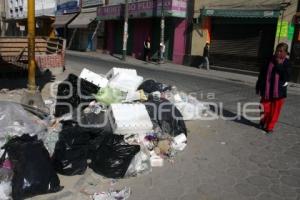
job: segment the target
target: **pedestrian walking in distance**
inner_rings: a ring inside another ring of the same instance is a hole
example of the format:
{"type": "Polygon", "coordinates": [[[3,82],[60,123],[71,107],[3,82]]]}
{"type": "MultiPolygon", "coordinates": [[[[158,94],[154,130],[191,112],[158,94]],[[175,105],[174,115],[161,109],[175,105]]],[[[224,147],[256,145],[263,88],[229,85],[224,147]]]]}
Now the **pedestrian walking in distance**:
{"type": "Polygon", "coordinates": [[[148,36],[144,42],[144,61],[148,62],[150,61],[150,57],[151,43],[150,37],[148,36]]]}
{"type": "Polygon", "coordinates": [[[160,56],[159,63],[164,63],[164,59],[165,47],[164,43],[161,42],[160,45],[160,52],[159,50],[160,56]]]}
{"type": "Polygon", "coordinates": [[[261,104],[262,114],[260,123],[260,127],[268,133],[272,133],[275,126],[279,118],[282,106],[283,106],[285,98],[287,97],[287,89],[289,78],[289,70],[291,66],[288,57],[288,45],[285,43],[279,43],[276,48],[275,55],[270,59],[269,64],[262,67],[260,72],[256,86],[256,93],[261,96],[261,104]]]}
{"type": "Polygon", "coordinates": [[[209,62],[209,43],[207,42],[203,50],[203,59],[204,57],[203,63],[198,67],[201,68],[201,66],[205,66],[208,71],[210,69],[209,62]]]}

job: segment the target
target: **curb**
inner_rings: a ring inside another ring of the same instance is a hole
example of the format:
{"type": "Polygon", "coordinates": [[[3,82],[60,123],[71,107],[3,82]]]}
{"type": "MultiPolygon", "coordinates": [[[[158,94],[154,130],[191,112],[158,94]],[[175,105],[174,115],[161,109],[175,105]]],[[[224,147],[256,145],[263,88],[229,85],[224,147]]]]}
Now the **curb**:
{"type": "MultiPolygon", "coordinates": [[[[126,61],[121,60],[115,56],[110,55],[97,52],[79,52],[67,50],[66,55],[69,56],[82,57],[106,61],[112,63],[130,65],[139,68],[149,69],[159,71],[163,71],[167,72],[187,75],[199,77],[203,78],[219,80],[229,82],[246,85],[251,86],[255,86],[257,78],[256,76],[246,75],[228,72],[217,70],[209,70],[209,71],[192,67],[170,63],[159,64],[155,63],[147,63],[128,56],[126,61]]],[[[300,84],[294,83],[290,83],[289,88],[289,93],[296,94],[300,94],[300,84]]],[[[211,67],[214,68],[214,66],[211,67]]]]}

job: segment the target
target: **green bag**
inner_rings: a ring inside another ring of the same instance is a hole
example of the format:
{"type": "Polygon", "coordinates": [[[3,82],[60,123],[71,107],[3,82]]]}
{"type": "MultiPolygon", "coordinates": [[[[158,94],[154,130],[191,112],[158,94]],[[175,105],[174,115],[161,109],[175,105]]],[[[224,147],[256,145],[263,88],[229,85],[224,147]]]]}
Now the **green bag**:
{"type": "Polygon", "coordinates": [[[120,90],[114,88],[106,87],[105,88],[101,88],[96,95],[94,95],[95,98],[98,102],[108,106],[109,105],[113,103],[121,103],[123,99],[124,95],[120,90]]]}

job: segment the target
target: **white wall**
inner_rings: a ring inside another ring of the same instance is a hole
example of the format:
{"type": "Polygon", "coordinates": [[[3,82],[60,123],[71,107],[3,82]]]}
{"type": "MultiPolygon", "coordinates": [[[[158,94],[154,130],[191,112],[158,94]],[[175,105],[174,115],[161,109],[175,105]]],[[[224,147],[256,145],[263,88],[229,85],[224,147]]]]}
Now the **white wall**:
{"type": "MultiPolygon", "coordinates": [[[[27,18],[27,0],[6,0],[6,18],[9,19],[20,19],[27,18]]],[[[56,0],[35,0],[35,13],[37,17],[40,16],[55,16],[56,4],[56,0]]]]}

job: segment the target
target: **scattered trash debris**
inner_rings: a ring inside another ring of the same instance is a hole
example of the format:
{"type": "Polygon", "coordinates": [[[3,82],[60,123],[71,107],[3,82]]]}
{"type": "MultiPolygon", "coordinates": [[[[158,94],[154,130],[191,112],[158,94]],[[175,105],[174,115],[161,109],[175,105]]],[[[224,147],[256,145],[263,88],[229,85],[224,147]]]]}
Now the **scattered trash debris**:
{"type": "Polygon", "coordinates": [[[106,74],[106,78],[109,80],[113,77],[117,75],[118,74],[122,73],[127,75],[130,76],[137,76],[137,71],[134,69],[120,68],[114,67],[106,74]]]}
{"type": "Polygon", "coordinates": [[[5,156],[2,156],[0,165],[1,163],[0,174],[0,199],[3,200],[10,200],[11,198],[12,189],[11,182],[13,177],[13,173],[12,164],[9,159],[5,159],[5,156]]]}
{"type": "Polygon", "coordinates": [[[110,79],[108,84],[111,88],[115,88],[120,90],[124,92],[132,92],[136,91],[139,86],[142,82],[143,81],[143,77],[135,75],[129,75],[125,73],[118,73],[110,79]]]}
{"type": "MultiPolygon", "coordinates": [[[[15,136],[21,136],[24,134],[30,133],[30,135],[38,135],[39,139],[45,140],[46,135],[47,123],[47,119],[43,120],[36,116],[26,111],[20,104],[9,102],[4,101],[0,101],[0,143],[1,147],[11,138],[15,136]]],[[[2,152],[3,154],[3,149],[2,152]]]]}
{"type": "Polygon", "coordinates": [[[152,168],[153,167],[162,167],[164,165],[164,161],[162,157],[158,156],[154,151],[152,151],[150,152],[151,156],[150,160],[152,168]]]}
{"type": "Polygon", "coordinates": [[[125,94],[123,94],[119,89],[108,87],[104,87],[106,88],[101,88],[98,92],[98,93],[94,95],[95,99],[102,104],[108,106],[113,103],[121,103],[124,99],[125,94]]]}
{"type": "Polygon", "coordinates": [[[1,181],[0,182],[0,199],[3,200],[10,200],[11,198],[12,189],[11,182],[1,181]]]}
{"type": "Polygon", "coordinates": [[[140,134],[144,133],[151,132],[153,127],[152,123],[145,106],[144,104],[112,104],[111,107],[111,112],[112,126],[114,134],[122,135],[131,134],[140,134]]]}
{"type": "Polygon", "coordinates": [[[168,90],[171,90],[171,86],[157,82],[153,80],[145,80],[139,87],[138,89],[141,90],[141,89],[145,91],[145,92],[150,94],[151,93],[158,91],[160,92],[164,92],[168,90]]]}
{"type": "Polygon", "coordinates": [[[95,128],[84,128],[79,126],[77,122],[69,120],[71,121],[65,121],[61,123],[63,123],[62,130],[59,134],[59,139],[55,147],[54,153],[52,157],[54,167],[57,172],[64,175],[79,175],[83,174],[86,170],[88,165],[87,161],[91,156],[90,151],[93,150],[95,151],[101,144],[104,139],[101,129],[95,128]]]}
{"type": "Polygon", "coordinates": [[[111,134],[106,136],[104,140],[97,150],[93,154],[91,160],[91,164],[89,165],[95,172],[104,176],[108,178],[124,178],[127,170],[131,162],[134,157],[140,150],[140,145],[129,145],[125,143],[122,136],[111,134]]]}
{"type": "MultiPolygon", "coordinates": [[[[4,147],[9,159],[12,161],[14,178],[12,180],[12,199],[23,199],[30,196],[34,195],[43,194],[60,191],[62,188],[58,177],[54,169],[53,169],[49,154],[45,148],[42,141],[37,139],[37,136],[32,137],[27,134],[21,135],[23,136],[13,138],[6,143],[4,147]]],[[[7,155],[3,154],[4,158],[7,155]]]]}
{"type": "Polygon", "coordinates": [[[125,175],[125,177],[132,177],[137,176],[142,174],[146,174],[151,172],[151,167],[150,154],[148,150],[145,147],[141,146],[141,148],[140,152],[135,155],[130,164],[125,175]]]}
{"type": "Polygon", "coordinates": [[[108,192],[102,192],[93,194],[92,197],[93,200],[125,200],[129,199],[131,192],[130,188],[125,187],[124,189],[120,190],[116,190],[114,191],[112,190],[108,192]]]}
{"type": "Polygon", "coordinates": [[[139,91],[134,91],[128,92],[126,98],[125,102],[141,101],[147,101],[148,99],[143,90],[137,90],[139,91]]]}
{"type": "MultiPolygon", "coordinates": [[[[18,104],[7,102],[0,102],[0,145],[4,147],[0,164],[0,199],[22,199],[27,197],[61,190],[60,181],[56,173],[70,176],[84,174],[89,166],[97,174],[108,178],[114,178],[110,183],[111,187],[121,178],[132,177],[152,172],[152,167],[162,167],[165,159],[174,164],[174,158],[177,153],[184,150],[187,145],[187,130],[184,120],[194,120],[206,114],[206,105],[195,98],[179,92],[176,87],[157,82],[153,80],[146,80],[133,69],[113,68],[104,76],[84,68],[79,77],[73,74],[69,74],[68,78],[57,86],[57,99],[51,98],[44,101],[50,111],[49,115],[38,112],[32,109],[30,113],[18,104]]],[[[130,188],[125,188],[119,191],[114,189],[108,192],[94,193],[81,192],[91,196],[93,200],[127,200],[130,195],[130,188]]],[[[5,94],[11,92],[7,89],[2,89],[0,93],[5,94]]],[[[225,141],[220,143],[226,145],[225,141]]]]}
{"type": "Polygon", "coordinates": [[[175,137],[174,138],[172,144],[172,148],[176,150],[177,151],[183,151],[184,149],[187,145],[187,139],[185,134],[181,134],[175,137]]]}
{"type": "Polygon", "coordinates": [[[58,85],[57,96],[55,110],[55,117],[59,117],[77,110],[77,109],[80,104],[82,109],[84,109],[91,101],[95,100],[93,94],[96,94],[99,90],[100,88],[92,83],[89,82],[83,79],[78,78],[75,74],[70,74],[67,79],[58,85]],[[83,105],[84,103],[88,104],[84,107],[83,105]]]}
{"type": "Polygon", "coordinates": [[[103,88],[107,86],[108,82],[107,78],[103,75],[100,75],[93,72],[85,68],[84,68],[81,73],[79,77],[80,78],[85,80],[101,88],[103,88]]]}

